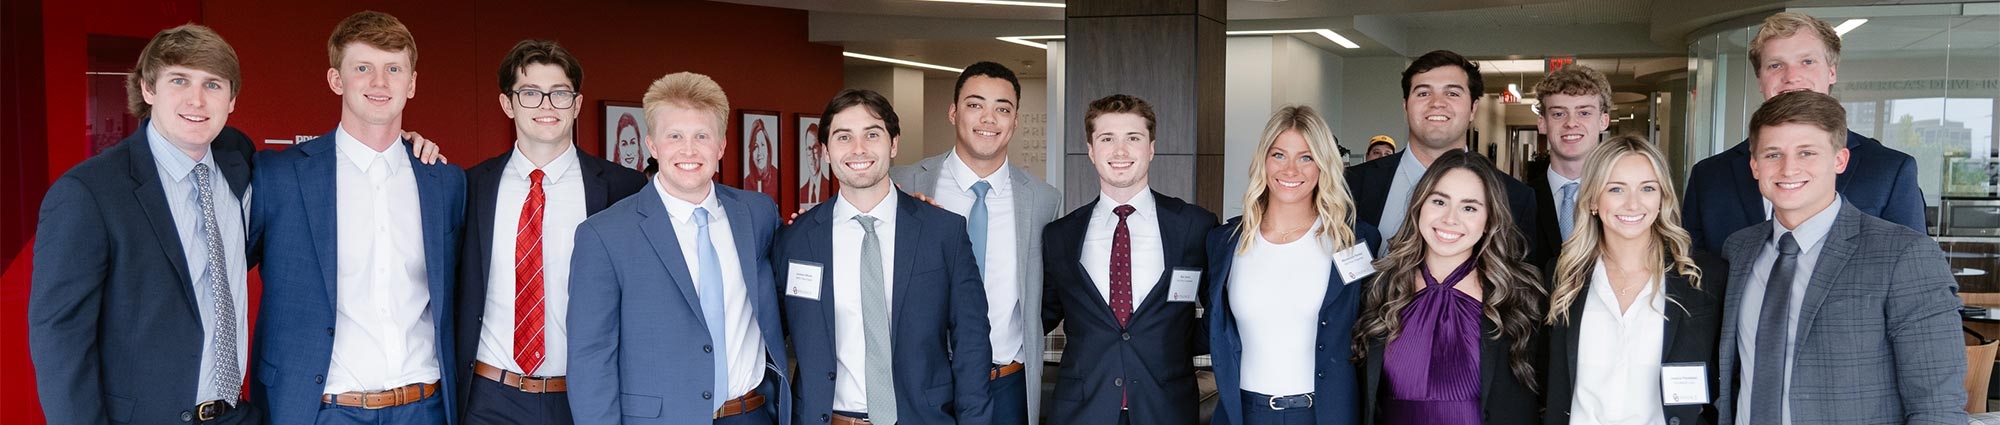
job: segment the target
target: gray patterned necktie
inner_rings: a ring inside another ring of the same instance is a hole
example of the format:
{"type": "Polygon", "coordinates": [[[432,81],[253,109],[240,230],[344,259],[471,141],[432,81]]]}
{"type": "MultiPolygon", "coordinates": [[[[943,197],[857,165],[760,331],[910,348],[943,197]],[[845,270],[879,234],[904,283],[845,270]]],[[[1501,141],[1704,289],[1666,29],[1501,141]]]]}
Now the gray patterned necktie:
{"type": "Polygon", "coordinates": [[[215,211],[215,202],[212,184],[212,172],[207,164],[197,164],[194,171],[202,217],[201,224],[207,249],[206,272],[210,295],[214,304],[215,320],[213,349],[215,361],[212,385],[221,399],[234,406],[238,401],[242,381],[237,359],[236,327],[233,296],[226,271],[224,245],[215,211]]]}
{"type": "Polygon", "coordinates": [[[1757,326],[1751,401],[1754,405],[1740,407],[1752,409],[1751,424],[1782,424],[1784,416],[1781,410],[1787,397],[1788,382],[1785,378],[1785,368],[1788,363],[1787,330],[1792,326],[1788,309],[1800,248],[1791,231],[1781,235],[1777,250],[1779,254],[1770,271],[1761,305],[1757,326]]]}
{"type": "Polygon", "coordinates": [[[895,424],[897,419],[896,398],[893,376],[890,328],[890,303],[883,266],[882,247],[875,228],[880,219],[865,215],[857,215],[854,219],[860,222],[864,231],[859,270],[865,349],[864,373],[869,422],[877,424],[895,424]]]}

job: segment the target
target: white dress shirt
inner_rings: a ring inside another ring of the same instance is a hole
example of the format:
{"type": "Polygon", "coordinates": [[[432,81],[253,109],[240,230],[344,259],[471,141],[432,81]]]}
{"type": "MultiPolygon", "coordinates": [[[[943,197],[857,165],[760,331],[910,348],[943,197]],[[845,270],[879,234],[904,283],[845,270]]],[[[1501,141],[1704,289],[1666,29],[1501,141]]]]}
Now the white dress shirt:
{"type": "Polygon", "coordinates": [[[653,184],[668,212],[693,285],[701,298],[712,294],[700,294],[699,282],[705,273],[720,273],[723,285],[724,322],[729,374],[727,399],[733,399],[753,391],[762,383],[766,348],[749,297],[728,211],[717,201],[712,182],[708,194],[699,205],[666,194],[664,185],[653,184]],[[693,212],[698,207],[709,211],[708,230],[721,270],[702,270],[697,245],[699,228],[694,221],[693,212]]]}
{"type": "MultiPolygon", "coordinates": [[[[574,146],[569,148],[540,169],[545,173],[542,183],[545,198],[542,216],[543,335],[544,357],[534,376],[564,376],[567,368],[567,330],[568,284],[575,229],[587,217],[584,182],[574,146]]],[[[484,311],[476,357],[478,361],[517,373],[528,373],[515,361],[514,340],[516,295],[518,290],[515,274],[516,237],[520,229],[520,215],[531,186],[530,174],[538,168],[516,149],[510,156],[501,174],[496,194],[484,311]]]]}
{"type": "Polygon", "coordinates": [[[1666,425],[1662,402],[1661,358],[1665,321],[1666,298],[1660,294],[1664,287],[1664,274],[1655,278],[1651,285],[1641,289],[1630,307],[1620,312],[1618,297],[1610,283],[1604,263],[1600,259],[1593,269],[1590,285],[1582,316],[1577,323],[1580,344],[1577,350],[1575,388],[1571,406],[1571,424],[1636,425],[1666,425]]]}
{"type": "Polygon", "coordinates": [[[1428,168],[1418,161],[1414,152],[1406,150],[1401,156],[1386,197],[1377,227],[1384,237],[1383,252],[1388,250],[1387,242],[1396,234],[1405,218],[1415,187],[1428,168]]]}
{"type": "Polygon", "coordinates": [[[1014,200],[1009,167],[1005,163],[991,175],[981,178],[953,150],[946,158],[943,172],[939,172],[936,193],[931,195],[940,207],[963,216],[969,216],[976,195],[970,188],[981,179],[992,185],[986,196],[988,216],[988,237],[982,275],[989,306],[987,316],[992,325],[990,339],[994,365],[1006,365],[1020,360],[1026,330],[1020,304],[1021,293],[1016,246],[1015,217],[1014,200]]]}
{"type": "Polygon", "coordinates": [[[890,193],[870,211],[861,211],[844,196],[836,196],[832,225],[832,260],[834,312],[834,346],[837,362],[833,410],[863,413],[869,412],[866,388],[866,342],[862,319],[860,263],[865,231],[855,216],[865,214],[877,219],[875,230],[881,248],[884,285],[891,307],[895,299],[894,282],[896,258],[896,233],[898,194],[890,193]]]}
{"type": "Polygon", "coordinates": [[[418,383],[437,382],[440,378],[435,321],[431,309],[421,211],[417,186],[406,145],[399,141],[380,153],[361,143],[342,128],[335,131],[337,210],[337,283],[336,330],[324,392],[334,394],[355,391],[380,391],[418,383]]]}
{"type": "MultiPolygon", "coordinates": [[[[1132,304],[1135,314],[1155,286],[1165,269],[1165,256],[1154,197],[1148,186],[1129,201],[1136,211],[1126,218],[1131,244],[1131,263],[1133,299],[1132,304]]],[[[1112,209],[1121,205],[1106,195],[1101,194],[1090,217],[1082,249],[1081,263],[1105,300],[1110,302],[1110,262],[1114,235],[1119,219],[1112,209]]]]}
{"type": "MultiPolygon", "coordinates": [[[[1795,343],[1800,310],[1825,241],[1845,200],[1837,198],[1828,207],[1802,222],[1797,229],[1787,229],[1780,223],[1773,221],[1773,232],[1754,261],[1752,279],[1745,283],[1740,299],[1729,300],[1740,308],[1735,348],[1738,352],[1740,369],[1738,376],[1741,381],[1737,394],[1736,423],[1747,423],[1754,408],[1770,408],[1769,404],[1756,404],[1752,397],[1754,385],[1755,357],[1761,305],[1768,284],[1770,273],[1778,256],[1777,243],[1786,232],[1792,233],[1800,249],[1796,263],[1788,303],[1788,325],[1785,345],[1788,352],[1796,353],[1795,343]]],[[[1781,402],[1781,414],[1786,425],[1792,424],[1789,399],[1781,402]]],[[[1793,363],[1785,364],[1784,380],[1791,382],[1793,363]]]]}
{"type": "Polygon", "coordinates": [[[1332,251],[1323,238],[1314,236],[1322,224],[1316,221],[1300,239],[1289,243],[1275,244],[1265,239],[1257,229],[1243,229],[1256,234],[1250,249],[1236,255],[1230,270],[1227,303],[1241,333],[1242,356],[1241,389],[1278,397],[1315,392],[1314,373],[1317,367],[1318,322],[1332,272],[1332,251]]]}
{"type": "Polygon", "coordinates": [[[225,281],[234,307],[236,370],[247,378],[250,339],[248,334],[245,238],[245,207],[234,193],[213,158],[212,150],[203,154],[201,161],[195,161],[164,138],[151,123],[145,127],[150,148],[185,257],[188,274],[203,331],[197,386],[194,403],[224,399],[212,383],[218,364],[216,348],[216,304],[211,292],[208,270],[208,251],[197,182],[193,172],[197,164],[206,164],[211,171],[210,189],[225,258],[225,281]]]}

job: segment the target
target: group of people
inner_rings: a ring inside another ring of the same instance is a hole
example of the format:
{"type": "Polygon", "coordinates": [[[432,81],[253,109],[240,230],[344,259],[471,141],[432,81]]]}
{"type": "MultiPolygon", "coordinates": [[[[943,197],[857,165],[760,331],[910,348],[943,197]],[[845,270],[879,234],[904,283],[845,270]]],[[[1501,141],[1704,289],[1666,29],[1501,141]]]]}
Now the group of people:
{"type": "Polygon", "coordinates": [[[1842,106],[1830,96],[1840,41],[1823,21],[1788,12],[1767,19],[1750,51],[1766,101],[1751,117],[1748,141],[1698,164],[1683,196],[1657,146],[1632,136],[1599,140],[1609,122],[1611,88],[1599,72],[1572,64],[1539,83],[1539,125],[1552,153],[1520,182],[1465,147],[1482,86],[1477,65],[1447,50],[1419,56],[1402,74],[1408,148],[1347,168],[1329,124],[1309,106],[1282,107],[1263,128],[1239,217],[1227,219],[1149,187],[1157,124],[1148,101],[1119,93],[1089,103],[1083,121],[1099,194],[1065,215],[1056,189],[1007,160],[1022,93],[1013,72],[989,61],[965,68],[946,111],[957,141],[950,152],[892,168],[902,127],[888,98],[852,88],[832,96],[812,142],[839,184],[833,197],[786,222],[769,196],[713,183],[725,150],[730,101],[714,79],[685,71],[656,79],[644,94],[645,146],[657,168],[651,176],[578,151],[573,137],[585,75],[577,59],[552,40],[522,40],[499,64],[496,100],[516,128],[512,150],[465,170],[436,162],[435,145],[403,131],[403,108],[413,94],[418,50],[408,29],[389,14],[360,12],[339,23],[329,40],[328,86],[342,100],[340,123],[325,136],[282,150],[256,150],[226,123],[242,81],[233,49],[215,32],[194,24],[162,31],[144,48],[127,87],[145,129],[63,174],[41,207],[29,317],[37,390],[50,423],[521,424],[1198,424],[1201,414],[1194,356],[1211,354],[1218,400],[1213,424],[1965,423],[1955,286],[1938,246],[1923,235],[1913,158],[1847,131],[1842,106]],[[1049,400],[1042,399],[1044,335],[1061,326],[1068,339],[1049,400]],[[255,265],[264,281],[252,339],[245,275],[255,265]]]}

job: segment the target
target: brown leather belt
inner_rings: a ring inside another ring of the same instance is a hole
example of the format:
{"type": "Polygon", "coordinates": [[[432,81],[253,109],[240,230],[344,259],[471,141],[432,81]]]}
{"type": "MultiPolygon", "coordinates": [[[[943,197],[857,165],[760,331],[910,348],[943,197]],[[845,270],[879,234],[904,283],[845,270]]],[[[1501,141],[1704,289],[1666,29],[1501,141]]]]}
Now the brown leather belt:
{"type": "Polygon", "coordinates": [[[831,425],[871,425],[871,422],[867,419],[860,419],[837,414],[832,415],[831,425]]]}
{"type": "Polygon", "coordinates": [[[719,419],[736,415],[755,411],[760,408],[766,403],[766,399],[764,395],[754,390],[749,393],[741,397],[730,400],[724,402],[721,408],[716,411],[712,419],[719,419]]]}
{"type": "Polygon", "coordinates": [[[435,395],[438,389],[437,382],[413,384],[402,387],[376,392],[363,392],[357,391],[338,394],[323,394],[322,403],[369,409],[379,409],[404,405],[414,403],[435,395]]]}
{"type": "Polygon", "coordinates": [[[509,371],[481,362],[476,361],[474,367],[475,374],[479,376],[528,393],[555,393],[566,392],[566,377],[531,377],[509,371]]]}
{"type": "Polygon", "coordinates": [[[1014,362],[1007,365],[999,366],[993,366],[989,374],[989,380],[996,380],[1000,378],[1009,376],[1013,374],[1021,372],[1024,368],[1023,364],[1019,362],[1014,362]]]}

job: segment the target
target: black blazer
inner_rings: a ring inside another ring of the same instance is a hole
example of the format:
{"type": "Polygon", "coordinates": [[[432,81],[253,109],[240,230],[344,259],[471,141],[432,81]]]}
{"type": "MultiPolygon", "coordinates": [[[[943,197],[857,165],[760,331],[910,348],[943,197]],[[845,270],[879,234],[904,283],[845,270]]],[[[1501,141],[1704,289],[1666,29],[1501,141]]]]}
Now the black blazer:
{"type": "MultiPolygon", "coordinates": [[[[1384,205],[1398,165],[1404,155],[1408,154],[1408,149],[1348,168],[1344,173],[1348,187],[1356,204],[1357,220],[1381,229],[1380,217],[1385,207],[1407,208],[1407,205],[1391,206],[1384,205]]],[[[1541,264],[1557,252],[1543,249],[1541,226],[1537,220],[1526,218],[1539,216],[1535,195],[1528,186],[1511,176],[1502,173],[1510,209],[1517,227],[1529,244],[1525,261],[1529,264],[1541,264]]],[[[1384,233],[1383,238],[1385,242],[1393,239],[1396,235],[1384,233]]],[[[1411,194],[1411,200],[1421,199],[1418,194],[1411,194]]]]}
{"type": "Polygon", "coordinates": [[[1156,214],[1162,241],[1165,270],[1123,327],[1118,324],[1107,301],[1081,263],[1083,244],[1097,204],[1096,200],[1047,225],[1043,230],[1044,298],[1042,311],[1045,333],[1064,321],[1068,344],[1054,391],[1053,408],[1048,424],[1115,424],[1120,414],[1121,396],[1126,396],[1132,423],[1194,425],[1198,419],[1199,397],[1194,377],[1193,356],[1208,353],[1206,329],[1194,315],[1204,279],[1199,277],[1189,302],[1170,302],[1168,294],[1175,268],[1186,267],[1201,270],[1205,263],[1205,236],[1217,223],[1216,215],[1179,199],[1153,192],[1156,214]]]}
{"type": "MultiPolygon", "coordinates": [[[[1559,220],[1557,216],[1559,209],[1555,195],[1549,186],[1547,174],[1551,163],[1546,160],[1527,162],[1523,182],[1533,193],[1537,214],[1534,219],[1538,233],[1534,238],[1537,250],[1547,256],[1543,260],[1552,260],[1559,255],[1564,239],[1561,234],[1559,220]]],[[[1532,262],[1531,264],[1543,264],[1543,262],[1532,262]]]]}
{"type": "MultiPolygon", "coordinates": [[[[141,129],[111,148],[69,169],[50,187],[40,208],[27,315],[29,344],[42,411],[50,423],[177,423],[195,407],[204,331],[195,297],[208,294],[194,290],[183,246],[202,242],[181,240],[142,124],[141,129]]],[[[225,128],[211,147],[211,155],[231,191],[241,200],[249,189],[248,137],[232,128],[225,128]]],[[[238,405],[253,410],[244,415],[251,423],[263,422],[253,403],[246,401],[238,405]]],[[[255,319],[247,315],[241,327],[255,319]]]]}
{"type": "MultiPolygon", "coordinates": [[[[1544,403],[1542,388],[1531,387],[1517,379],[1510,369],[1511,358],[1506,342],[1482,336],[1480,343],[1481,405],[1483,424],[1496,425],[1527,425],[1543,423],[1540,406],[1544,403]]],[[[1383,388],[1382,375],[1385,341],[1377,339],[1369,342],[1365,367],[1363,418],[1363,424],[1376,424],[1380,407],[1379,394],[1383,388]]],[[[1546,358],[1546,347],[1541,334],[1530,335],[1530,363],[1540,369],[1546,358]]],[[[1497,330],[1497,325],[1489,320],[1481,319],[1481,335],[1493,335],[1497,330]]],[[[1546,382],[1546,369],[1536,370],[1537,379],[1546,382]]],[[[1394,284],[1386,281],[1375,284],[1394,284]]]]}
{"type": "MultiPolygon", "coordinates": [[[[1700,289],[1691,286],[1686,276],[1670,270],[1664,280],[1668,297],[1661,355],[1661,364],[1695,362],[1708,365],[1709,395],[1718,395],[1716,360],[1722,308],[1721,296],[1728,284],[1729,266],[1720,257],[1698,250],[1692,257],[1701,270],[1700,289]]],[[[1550,361],[1544,370],[1548,373],[1546,425],[1569,424],[1571,407],[1575,386],[1581,319],[1590,295],[1587,285],[1569,308],[1570,323],[1550,327],[1548,331],[1550,361]]],[[[1663,406],[1668,425],[1716,424],[1717,410],[1713,404],[1663,406]]]]}
{"type": "MultiPolygon", "coordinates": [[[[487,294],[492,240],[496,230],[512,228],[513,224],[495,225],[497,193],[501,178],[513,153],[511,149],[505,153],[485,161],[467,170],[467,188],[466,229],[463,233],[454,301],[456,305],[454,343],[461,362],[453,366],[459,387],[454,402],[457,408],[463,408],[473,379],[472,365],[476,360],[477,344],[480,337],[487,294]]],[[[639,172],[579,151],[577,155],[585,191],[585,212],[591,216],[645,187],[647,178],[639,172]]]]}

